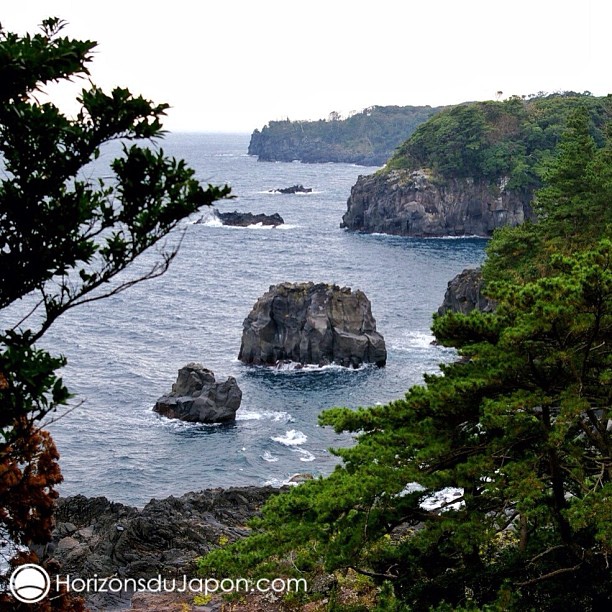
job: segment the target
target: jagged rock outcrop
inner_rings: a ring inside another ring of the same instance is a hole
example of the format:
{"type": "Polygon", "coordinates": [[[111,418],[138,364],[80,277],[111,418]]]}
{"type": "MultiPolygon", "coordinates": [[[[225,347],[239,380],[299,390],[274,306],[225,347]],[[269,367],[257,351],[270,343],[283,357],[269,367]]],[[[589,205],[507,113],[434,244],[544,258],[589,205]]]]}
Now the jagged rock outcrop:
{"type": "Polygon", "coordinates": [[[289,194],[304,193],[312,193],[312,188],[306,188],[301,184],[297,184],[292,186],[284,188],[280,188],[271,190],[268,191],[271,193],[289,194]]]}
{"type": "Polygon", "coordinates": [[[478,236],[490,236],[494,229],[505,225],[514,226],[533,216],[529,200],[515,192],[505,189],[505,180],[495,184],[471,179],[449,179],[437,182],[424,170],[415,171],[393,170],[388,172],[359,177],[351,192],[341,226],[356,231],[420,237],[473,235],[478,236]]]}
{"type": "Polygon", "coordinates": [[[370,302],[363,292],[326,284],[303,283],[284,283],[271,287],[256,303],[244,322],[239,358],[244,363],[258,365],[273,365],[288,360],[303,364],[327,365],[333,363],[348,367],[358,367],[365,363],[373,363],[379,366],[385,366],[387,356],[384,338],[376,330],[376,322],[372,315],[370,302]]]}
{"type": "Polygon", "coordinates": [[[443,314],[449,311],[466,314],[475,309],[485,312],[490,312],[494,310],[496,305],[495,301],[482,294],[483,284],[483,280],[480,268],[474,269],[466,269],[449,281],[442,305],[438,309],[438,314],[443,314]]]}
{"type": "Polygon", "coordinates": [[[255,214],[248,212],[243,212],[235,211],[233,212],[217,213],[217,216],[224,225],[231,226],[246,227],[259,224],[273,226],[275,227],[284,224],[284,221],[280,214],[276,213],[269,215],[261,213],[259,214],[255,214]]]}
{"type": "Polygon", "coordinates": [[[173,384],[171,393],[160,397],[155,404],[154,411],[169,418],[177,418],[185,421],[207,423],[221,423],[235,420],[235,415],[241,403],[242,393],[235,379],[230,376],[225,382],[217,383],[213,372],[196,363],[191,363],[179,369],[177,381],[173,384]]]}
{"type": "MultiPolygon", "coordinates": [[[[94,577],[155,578],[159,575],[168,578],[197,575],[196,559],[225,541],[233,541],[249,533],[245,525],[249,519],[256,515],[265,501],[280,490],[270,487],[243,487],[237,488],[206,490],[160,500],[151,500],[144,508],[140,509],[113,502],[104,497],[88,498],[81,495],[59,499],[55,516],[56,526],[51,544],[47,547],[46,556],[59,562],[61,575],[69,575],[73,578],[89,579],[94,577]]],[[[129,606],[130,594],[99,593],[88,596],[88,608],[94,610],[122,609],[129,606]]]]}

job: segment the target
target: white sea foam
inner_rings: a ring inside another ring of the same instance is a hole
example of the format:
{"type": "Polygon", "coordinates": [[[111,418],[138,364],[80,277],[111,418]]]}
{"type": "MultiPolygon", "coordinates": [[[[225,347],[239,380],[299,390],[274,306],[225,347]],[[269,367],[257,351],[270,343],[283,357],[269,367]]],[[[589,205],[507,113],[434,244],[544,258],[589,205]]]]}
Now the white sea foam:
{"type": "Polygon", "coordinates": [[[283,480],[279,478],[272,478],[264,482],[264,486],[270,486],[276,488],[280,488],[287,485],[292,486],[296,486],[300,483],[290,481],[290,478],[283,480]]]}
{"type": "Polygon", "coordinates": [[[241,409],[236,413],[236,420],[268,420],[276,422],[289,422],[293,421],[293,417],[288,412],[282,411],[257,411],[241,409]]]}
{"type": "Polygon", "coordinates": [[[302,456],[300,457],[300,461],[306,462],[310,462],[315,460],[315,456],[310,452],[304,449],[301,449],[297,448],[299,449],[294,449],[295,452],[299,452],[302,456]]]}
{"type": "Polygon", "coordinates": [[[211,215],[204,217],[199,221],[195,222],[202,225],[208,227],[224,227],[222,221],[215,215],[211,215]]]}
{"type": "Polygon", "coordinates": [[[289,447],[296,446],[303,444],[307,441],[307,436],[301,431],[292,429],[286,432],[284,436],[271,437],[272,440],[279,443],[289,447]]]}
{"type": "Polygon", "coordinates": [[[401,351],[410,351],[416,349],[430,349],[435,338],[431,333],[418,331],[414,331],[412,332],[407,332],[404,336],[405,340],[400,344],[395,344],[390,347],[394,350],[401,351]]]}
{"type": "Polygon", "coordinates": [[[277,226],[271,225],[265,225],[262,223],[258,223],[256,224],[252,224],[246,227],[247,228],[241,227],[237,227],[237,229],[263,229],[267,230],[276,229],[282,229],[286,230],[289,229],[293,229],[297,227],[296,225],[285,224],[275,225],[277,226]]]}
{"type": "Polygon", "coordinates": [[[313,364],[302,364],[298,362],[289,361],[285,361],[275,366],[274,370],[281,372],[318,372],[330,370],[341,371],[359,371],[371,366],[371,364],[364,364],[358,368],[351,368],[339,365],[334,363],[321,366],[313,364]]]}
{"type": "Polygon", "coordinates": [[[206,427],[219,427],[222,423],[199,423],[189,422],[174,418],[170,418],[159,415],[155,415],[155,422],[165,428],[177,430],[184,430],[201,428],[206,427]]]}
{"type": "Polygon", "coordinates": [[[284,479],[275,477],[271,478],[264,482],[264,486],[270,486],[278,488],[285,486],[296,486],[300,484],[305,481],[301,474],[294,474],[284,479]]]}
{"type": "Polygon", "coordinates": [[[209,216],[196,221],[192,221],[191,224],[196,224],[208,227],[218,227],[230,230],[272,230],[276,229],[285,230],[297,229],[298,225],[290,224],[271,225],[260,223],[252,224],[245,226],[224,225],[218,217],[214,216],[209,216]]]}
{"type": "Polygon", "coordinates": [[[275,456],[271,453],[269,451],[265,451],[262,456],[262,459],[267,462],[278,462],[279,458],[275,456]]]}

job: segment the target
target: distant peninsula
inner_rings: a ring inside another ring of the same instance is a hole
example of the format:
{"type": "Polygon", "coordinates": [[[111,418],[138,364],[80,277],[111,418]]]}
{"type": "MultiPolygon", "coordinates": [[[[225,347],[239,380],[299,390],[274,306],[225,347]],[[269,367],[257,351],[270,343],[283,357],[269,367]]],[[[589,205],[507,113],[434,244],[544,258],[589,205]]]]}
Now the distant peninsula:
{"type": "Polygon", "coordinates": [[[280,121],[270,121],[261,131],[257,129],[252,133],[248,150],[249,155],[257,156],[259,161],[278,161],[289,162],[297,160],[306,163],[324,163],[329,162],[350,163],[371,166],[382,166],[394,153],[395,149],[414,133],[417,127],[432,117],[441,109],[429,106],[372,106],[343,119],[338,112],[331,112],[328,118],[315,121],[292,121],[288,119],[280,121]]]}

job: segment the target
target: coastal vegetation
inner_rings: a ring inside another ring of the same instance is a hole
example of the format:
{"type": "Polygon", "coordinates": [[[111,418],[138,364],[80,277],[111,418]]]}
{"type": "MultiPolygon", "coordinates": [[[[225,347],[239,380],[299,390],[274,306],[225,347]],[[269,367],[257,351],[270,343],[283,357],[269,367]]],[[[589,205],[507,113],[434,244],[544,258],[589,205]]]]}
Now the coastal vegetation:
{"type": "Polygon", "coordinates": [[[260,161],[290,161],[299,160],[306,163],[323,162],[339,162],[369,165],[383,165],[398,146],[410,136],[418,126],[434,115],[440,109],[427,106],[373,106],[343,118],[336,112],[331,112],[329,118],[316,121],[292,121],[288,119],[280,121],[270,121],[261,131],[256,129],[252,135],[248,150],[249,155],[257,155],[260,161]]]}
{"type": "MultiPolygon", "coordinates": [[[[457,349],[459,359],[391,403],[357,410],[336,407],[321,414],[320,425],[355,434],[355,445],[333,451],[342,461],[328,477],[314,478],[269,499],[246,538],[226,546],[226,531],[219,538],[220,548],[201,558],[200,569],[206,577],[299,575],[308,578],[313,590],[285,603],[294,607],[325,592],[326,608],[340,611],[343,590],[364,596],[349,609],[406,610],[602,610],[611,606],[612,502],[612,175],[612,137],[609,132],[609,100],[569,94],[458,106],[436,116],[416,132],[389,164],[394,170],[427,167],[441,180],[450,176],[496,180],[506,176],[515,190],[538,191],[533,205],[539,220],[494,233],[483,270],[487,293],[497,304],[492,312],[448,313],[433,318],[436,342],[457,349]]],[[[14,557],[13,562],[38,561],[34,549],[50,540],[57,484],[62,481],[58,453],[44,425],[71,397],[59,374],[66,360],[37,347],[54,321],[75,306],[107,297],[166,271],[177,251],[177,243],[168,243],[151,269],[128,276],[130,265],[145,249],[158,244],[191,212],[229,194],[228,188],[202,188],[186,164],[132,143],[160,135],[165,105],[155,105],[120,88],[107,95],[94,85],[81,93],[79,115],[71,120],[50,103],[38,101],[45,84],[86,75],[95,43],[62,37],[63,22],[49,18],[36,36],[20,36],[0,30],[0,151],[4,162],[0,193],[0,309],[8,318],[16,304],[28,304],[8,330],[0,331],[0,528],[2,536],[29,550],[14,557]],[[79,173],[106,142],[123,139],[122,156],[112,163],[113,180],[92,182],[79,173]]],[[[80,610],[83,603],[56,592],[39,609],[80,610]]],[[[5,609],[19,609],[3,587],[0,602],[5,609]]],[[[176,527],[165,523],[164,532],[176,545],[176,527]]],[[[229,534],[241,533],[243,523],[230,525],[229,534]]],[[[137,534],[148,523],[135,522],[137,534]]]]}
{"type": "Polygon", "coordinates": [[[438,342],[457,349],[459,359],[391,403],[362,409],[333,408],[321,414],[319,424],[355,434],[355,446],[333,450],[342,462],[329,476],[310,480],[268,501],[248,538],[207,554],[199,564],[204,575],[300,575],[317,585],[327,575],[326,608],[340,610],[342,586],[358,574],[376,595],[361,609],[396,610],[603,610],[612,605],[610,556],[612,552],[612,407],[612,147],[606,124],[608,101],[584,96],[559,97],[468,105],[435,117],[402,148],[402,163],[416,167],[426,160],[440,176],[450,173],[494,175],[509,172],[520,188],[541,186],[534,202],[539,221],[495,232],[484,268],[487,294],[498,303],[493,312],[449,313],[434,317],[433,330],[438,342]],[[528,128],[541,147],[520,146],[518,159],[510,153],[512,139],[499,139],[481,150],[492,136],[486,125],[498,125],[500,133],[511,135],[528,128]],[[445,127],[467,113],[472,128],[459,145],[445,127]],[[567,109],[564,118],[552,122],[543,118],[551,107],[567,109]],[[487,112],[505,119],[499,124],[486,124],[487,112]]]}
{"type": "MultiPolygon", "coordinates": [[[[78,99],[80,111],[73,119],[44,97],[47,85],[90,76],[88,68],[96,43],[63,37],[64,22],[53,17],[44,21],[38,34],[22,36],[0,29],[0,153],[3,171],[0,186],[0,308],[5,328],[0,333],[0,535],[23,551],[10,559],[14,563],[39,560],[34,550],[51,539],[56,487],[62,480],[57,449],[45,427],[71,397],[59,374],[67,361],[36,346],[54,321],[71,308],[118,293],[142,281],[164,273],[177,253],[180,240],[163,244],[163,240],[185,216],[229,194],[228,187],[202,187],[185,163],[134,143],[162,135],[161,121],[168,105],[157,105],[120,87],[107,94],[90,82],[78,99]],[[91,179],[81,170],[99,155],[103,144],[122,139],[122,154],[111,163],[111,180],[91,179]],[[130,265],[141,253],[157,244],[160,250],[151,269],[130,273],[130,265]]],[[[80,603],[64,594],[55,594],[38,605],[40,610],[55,609],[64,611],[80,609],[80,603]]],[[[3,584],[0,590],[0,608],[20,609],[3,584]]]]}
{"type": "Polygon", "coordinates": [[[513,96],[503,101],[490,101],[461,104],[444,109],[418,128],[413,135],[402,144],[388,162],[384,171],[399,169],[417,170],[426,167],[441,179],[466,178],[495,182],[503,178],[506,182],[506,189],[530,194],[542,185],[543,176],[563,133],[569,116],[578,107],[586,109],[590,118],[589,132],[598,148],[604,144],[606,125],[612,117],[612,97],[594,97],[589,93],[562,92],[550,94],[543,93],[527,97],[513,96]]]}

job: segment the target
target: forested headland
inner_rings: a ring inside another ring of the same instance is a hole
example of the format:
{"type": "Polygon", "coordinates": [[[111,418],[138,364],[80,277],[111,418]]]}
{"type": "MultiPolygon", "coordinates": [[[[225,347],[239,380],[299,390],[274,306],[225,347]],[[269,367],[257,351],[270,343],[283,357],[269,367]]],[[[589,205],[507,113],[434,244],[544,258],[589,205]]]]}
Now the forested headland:
{"type": "Polygon", "coordinates": [[[593,97],[587,93],[565,92],[522,97],[513,96],[506,100],[467,103],[443,109],[417,128],[413,135],[400,146],[384,167],[373,175],[361,176],[351,191],[342,225],[350,230],[411,236],[475,235],[490,236],[495,229],[508,225],[514,226],[533,218],[533,195],[543,184],[570,115],[580,107],[589,117],[589,135],[597,149],[605,144],[607,124],[612,117],[612,97],[593,97]]]}
{"type": "Polygon", "coordinates": [[[410,136],[418,126],[435,114],[440,109],[427,106],[373,106],[343,118],[336,112],[331,112],[329,118],[316,121],[271,121],[260,130],[256,129],[252,135],[248,150],[249,155],[257,155],[260,161],[289,161],[299,160],[305,163],[330,162],[339,162],[378,166],[384,164],[398,146],[410,136]]]}

